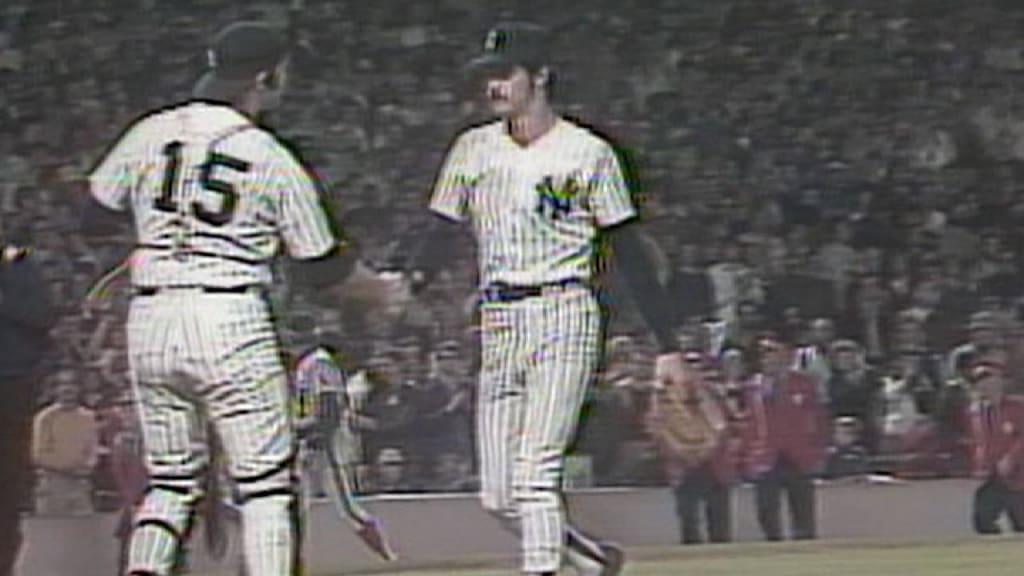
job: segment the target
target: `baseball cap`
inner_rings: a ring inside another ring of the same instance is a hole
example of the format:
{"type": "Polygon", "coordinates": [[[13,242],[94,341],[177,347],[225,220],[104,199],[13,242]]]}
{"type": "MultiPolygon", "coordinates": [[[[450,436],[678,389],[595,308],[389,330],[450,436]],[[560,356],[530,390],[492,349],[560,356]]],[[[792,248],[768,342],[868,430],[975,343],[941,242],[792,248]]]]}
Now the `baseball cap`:
{"type": "Polygon", "coordinates": [[[234,96],[262,72],[273,70],[284,58],[288,52],[287,36],[282,29],[266,22],[258,21],[240,21],[229,25],[215,35],[207,52],[207,61],[208,71],[200,78],[194,90],[194,95],[198,97],[223,98],[234,96]]]}
{"type": "Polygon", "coordinates": [[[489,30],[484,42],[483,54],[470,61],[468,67],[474,71],[505,70],[518,66],[523,66],[530,70],[535,70],[545,64],[549,56],[548,41],[548,31],[542,26],[528,22],[517,21],[499,23],[489,30]]]}

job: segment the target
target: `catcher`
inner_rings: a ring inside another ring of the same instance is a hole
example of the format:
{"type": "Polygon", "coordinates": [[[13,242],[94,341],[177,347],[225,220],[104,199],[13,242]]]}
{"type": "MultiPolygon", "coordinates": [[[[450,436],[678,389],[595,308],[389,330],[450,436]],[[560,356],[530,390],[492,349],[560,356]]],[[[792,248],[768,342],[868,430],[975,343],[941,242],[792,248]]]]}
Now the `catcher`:
{"type": "Polygon", "coordinates": [[[668,478],[674,489],[683,545],[703,543],[700,518],[702,508],[707,524],[707,539],[712,542],[731,542],[731,519],[730,490],[736,478],[736,445],[725,399],[714,386],[714,373],[706,369],[712,366],[699,351],[686,352],[687,379],[680,384],[657,387],[652,395],[646,418],[647,431],[656,444],[668,478]]]}

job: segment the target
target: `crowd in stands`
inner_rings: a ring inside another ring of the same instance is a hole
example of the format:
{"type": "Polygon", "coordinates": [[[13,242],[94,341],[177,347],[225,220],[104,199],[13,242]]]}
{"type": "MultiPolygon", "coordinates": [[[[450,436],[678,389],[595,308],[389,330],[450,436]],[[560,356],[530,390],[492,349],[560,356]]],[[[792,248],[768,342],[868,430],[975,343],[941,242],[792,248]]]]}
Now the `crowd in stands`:
{"type": "MultiPolygon", "coordinates": [[[[540,2],[306,0],[297,4],[298,45],[291,90],[283,111],[267,120],[301,152],[343,211],[346,229],[378,269],[400,268],[429,217],[424,205],[446,144],[460,127],[480,116],[461,66],[478,50],[483,31],[497,18],[537,18],[557,31],[557,96],[564,111],[600,128],[632,153],[650,236],[661,248],[660,276],[679,303],[680,338],[696,346],[725,392],[758,369],[750,346],[757,334],[771,328],[794,347],[794,362],[817,378],[834,420],[837,470],[866,454],[866,469],[923,476],[959,473],[957,409],[971,396],[962,374],[975,354],[1002,350],[1016,380],[1024,373],[1023,254],[1024,113],[1015,91],[1024,74],[1024,4],[1005,0],[958,3],[927,0],[866,0],[854,3],[789,0],[680,0],[540,2]]],[[[84,311],[81,299],[93,282],[126,256],[132,244],[129,229],[98,248],[76,233],[76,214],[87,199],[82,176],[127,122],[149,110],[185,99],[204,62],[206,39],[225,22],[240,17],[288,18],[285,2],[208,0],[9,0],[0,10],[0,233],[13,222],[33,222],[34,248],[62,310],[40,409],[73,387],[97,426],[95,485],[110,489],[109,457],[119,440],[112,427],[129,383],[122,326],[129,298],[125,282],[116,283],[96,307],[84,311]]],[[[468,243],[398,321],[361,316],[358,310],[313,301],[289,286],[285,265],[274,297],[287,345],[294,347],[311,322],[343,337],[337,345],[372,384],[364,409],[375,424],[364,430],[364,460],[380,472],[379,485],[408,490],[465,488],[472,465],[472,398],[477,346],[473,326],[474,256],[468,243]]],[[[640,423],[650,385],[651,345],[611,273],[604,293],[614,310],[604,371],[592,394],[577,451],[588,455],[597,484],[656,484],[662,480],[656,454],[640,423]]]]}

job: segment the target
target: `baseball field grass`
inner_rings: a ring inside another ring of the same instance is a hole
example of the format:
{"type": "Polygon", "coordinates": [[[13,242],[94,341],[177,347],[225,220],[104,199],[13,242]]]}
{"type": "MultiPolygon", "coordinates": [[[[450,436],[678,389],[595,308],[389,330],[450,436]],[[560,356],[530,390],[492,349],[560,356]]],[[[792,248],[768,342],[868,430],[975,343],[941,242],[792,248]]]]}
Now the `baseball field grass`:
{"type": "MultiPolygon", "coordinates": [[[[903,543],[824,541],[801,543],[721,545],[700,547],[644,548],[628,550],[630,561],[624,571],[624,576],[932,576],[958,575],[983,576],[1018,576],[1024,573],[1024,539],[1008,537],[990,540],[932,543],[903,543]]],[[[322,576],[343,576],[396,574],[402,576],[516,576],[516,571],[506,563],[500,569],[478,562],[474,568],[460,568],[456,566],[421,569],[409,568],[348,573],[322,576]]]]}

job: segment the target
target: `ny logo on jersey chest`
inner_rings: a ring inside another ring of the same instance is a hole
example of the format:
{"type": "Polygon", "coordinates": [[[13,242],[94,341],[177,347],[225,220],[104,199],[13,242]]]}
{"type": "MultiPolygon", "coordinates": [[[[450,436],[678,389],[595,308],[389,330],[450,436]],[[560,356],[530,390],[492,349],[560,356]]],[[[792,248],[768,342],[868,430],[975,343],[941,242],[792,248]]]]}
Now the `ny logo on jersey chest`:
{"type": "Polygon", "coordinates": [[[567,216],[571,211],[574,199],[578,197],[582,186],[574,175],[560,178],[548,175],[535,185],[535,189],[538,195],[537,213],[546,219],[559,220],[567,216]]]}

